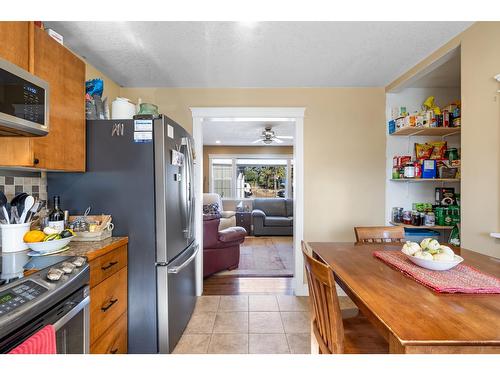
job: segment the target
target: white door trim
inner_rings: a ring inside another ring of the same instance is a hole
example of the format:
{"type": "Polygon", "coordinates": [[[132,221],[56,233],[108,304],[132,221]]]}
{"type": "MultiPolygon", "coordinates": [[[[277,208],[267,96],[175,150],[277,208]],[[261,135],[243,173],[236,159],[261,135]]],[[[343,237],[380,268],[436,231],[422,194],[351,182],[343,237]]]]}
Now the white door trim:
{"type": "MultiPolygon", "coordinates": [[[[303,238],[304,228],[304,145],[303,137],[305,107],[192,107],[193,131],[196,158],[195,165],[195,186],[196,198],[195,215],[196,219],[195,232],[197,240],[201,249],[203,248],[202,214],[203,196],[203,135],[202,128],[204,119],[215,118],[222,118],[226,119],[237,118],[257,118],[261,119],[272,118],[283,118],[295,121],[294,150],[294,174],[293,178],[294,188],[294,262],[295,266],[293,283],[295,295],[308,295],[308,289],[304,281],[304,266],[300,243],[303,238]]],[[[201,250],[196,260],[197,285],[197,294],[201,296],[203,289],[203,253],[201,250]]]]}

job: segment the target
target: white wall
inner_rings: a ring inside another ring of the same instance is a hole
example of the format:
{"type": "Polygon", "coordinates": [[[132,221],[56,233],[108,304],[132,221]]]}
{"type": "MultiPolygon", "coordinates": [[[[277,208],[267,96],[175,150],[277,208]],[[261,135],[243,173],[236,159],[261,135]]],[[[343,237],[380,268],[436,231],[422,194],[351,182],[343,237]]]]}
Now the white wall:
{"type": "MultiPolygon", "coordinates": [[[[441,137],[418,136],[406,137],[408,136],[389,136],[386,124],[386,208],[385,212],[386,224],[390,221],[392,207],[402,207],[406,210],[412,208],[412,203],[417,202],[425,202],[434,203],[435,188],[441,186],[450,187],[454,187],[456,192],[460,192],[460,183],[450,183],[428,182],[416,183],[396,182],[390,181],[392,174],[392,164],[393,156],[398,155],[414,155],[414,144],[441,140],[441,137]]],[[[386,117],[388,122],[391,118],[391,108],[396,107],[405,106],[410,113],[420,109],[422,104],[427,97],[433,95],[438,106],[443,106],[460,98],[460,88],[409,88],[396,93],[388,93],[386,96],[386,117]]],[[[448,143],[448,147],[455,147],[460,148],[460,135],[455,135],[445,138],[448,143]]]]}

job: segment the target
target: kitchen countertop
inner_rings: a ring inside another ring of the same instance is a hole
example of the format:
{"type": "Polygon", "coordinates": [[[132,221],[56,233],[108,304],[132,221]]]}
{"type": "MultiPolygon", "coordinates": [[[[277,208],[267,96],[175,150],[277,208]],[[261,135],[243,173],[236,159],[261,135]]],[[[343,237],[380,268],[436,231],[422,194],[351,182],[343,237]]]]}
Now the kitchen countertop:
{"type": "Polygon", "coordinates": [[[111,237],[101,241],[91,241],[87,242],[83,241],[73,241],[69,243],[70,249],[56,255],[63,256],[86,256],[89,262],[96,258],[105,254],[111,251],[128,243],[128,237],[111,237]]]}

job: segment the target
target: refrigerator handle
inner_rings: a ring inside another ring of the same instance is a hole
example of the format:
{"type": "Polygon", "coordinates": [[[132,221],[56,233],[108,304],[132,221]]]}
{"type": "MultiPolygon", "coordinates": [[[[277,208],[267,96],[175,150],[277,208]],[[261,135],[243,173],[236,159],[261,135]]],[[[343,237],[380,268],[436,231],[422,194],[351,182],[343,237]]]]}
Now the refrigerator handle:
{"type": "Polygon", "coordinates": [[[186,192],[187,220],[187,224],[185,232],[187,238],[192,238],[193,234],[193,229],[192,222],[194,211],[194,198],[193,175],[193,162],[192,147],[191,143],[190,138],[186,137],[182,140],[183,147],[184,145],[186,149],[185,155],[186,159],[185,166],[186,164],[186,186],[185,184],[186,192]]]}
{"type": "Polygon", "coordinates": [[[193,253],[185,262],[178,266],[170,268],[167,269],[167,273],[171,274],[175,274],[179,273],[183,269],[189,265],[195,258],[198,253],[199,249],[199,245],[197,243],[194,247],[194,251],[193,253]]]}

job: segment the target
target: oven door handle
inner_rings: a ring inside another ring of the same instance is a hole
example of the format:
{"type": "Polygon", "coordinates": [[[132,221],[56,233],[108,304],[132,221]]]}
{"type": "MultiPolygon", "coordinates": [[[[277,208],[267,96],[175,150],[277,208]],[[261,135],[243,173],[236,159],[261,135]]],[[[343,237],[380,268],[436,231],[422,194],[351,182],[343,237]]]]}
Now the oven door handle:
{"type": "Polygon", "coordinates": [[[90,301],[90,296],[87,296],[81,301],[72,309],[69,312],[56,322],[53,325],[56,331],[60,329],[68,322],[79,313],[86,307],[89,305],[90,301]]]}

